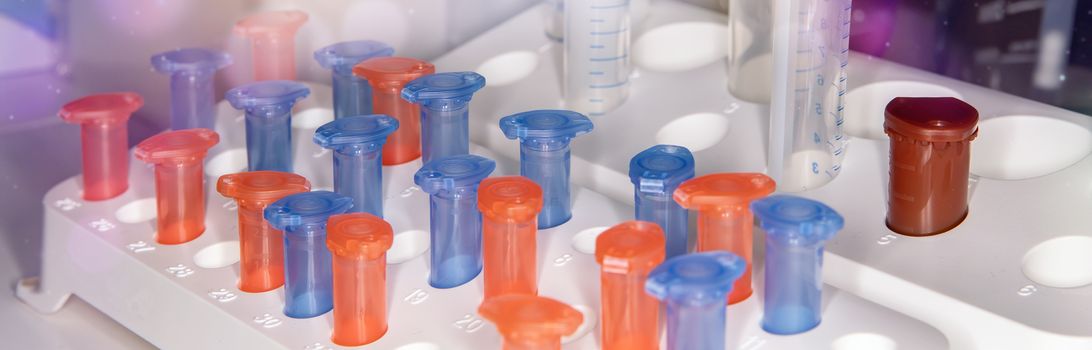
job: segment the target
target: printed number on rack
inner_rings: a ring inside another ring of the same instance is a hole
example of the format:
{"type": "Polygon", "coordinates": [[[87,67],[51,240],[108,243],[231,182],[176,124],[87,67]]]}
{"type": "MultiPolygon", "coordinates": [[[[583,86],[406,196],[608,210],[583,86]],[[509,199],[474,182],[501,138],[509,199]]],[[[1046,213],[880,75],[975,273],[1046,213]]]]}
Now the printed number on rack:
{"type": "Polygon", "coordinates": [[[761,338],[757,336],[749,336],[746,341],[739,345],[738,350],[757,350],[763,347],[767,342],[766,340],[761,338]]]}
{"type": "Polygon", "coordinates": [[[416,305],[421,303],[425,301],[429,297],[429,293],[419,288],[418,288],[402,299],[406,302],[412,305],[416,305]]]}
{"type": "Polygon", "coordinates": [[[176,277],[180,278],[184,278],[192,275],[195,271],[183,264],[178,264],[173,266],[167,267],[165,270],[170,274],[176,277]]]}
{"type": "Polygon", "coordinates": [[[324,344],[316,342],[316,343],[311,344],[304,347],[303,350],[328,350],[332,349],[332,348],[324,344]]]}
{"type": "Polygon", "coordinates": [[[130,244],[125,247],[134,253],[144,253],[154,251],[156,247],[146,242],[142,241],[138,241],[130,244]]]}
{"type": "Polygon", "coordinates": [[[76,201],[69,198],[63,198],[65,199],[58,200],[54,203],[56,207],[64,211],[69,211],[73,210],[82,206],[82,204],[76,201]]]}
{"type": "Polygon", "coordinates": [[[484,321],[470,314],[466,314],[460,319],[454,322],[453,325],[457,328],[461,329],[467,333],[473,333],[481,329],[484,325],[484,321]]]}
{"type": "Polygon", "coordinates": [[[224,288],[209,291],[208,294],[212,299],[222,303],[226,303],[234,300],[237,298],[237,294],[224,288]]]}
{"type": "Polygon", "coordinates": [[[573,257],[571,254],[566,253],[554,259],[553,260],[553,265],[559,267],[563,266],[567,264],[571,261],[572,261],[573,257]]]}
{"type": "Polygon", "coordinates": [[[898,237],[892,234],[888,234],[881,236],[881,237],[877,242],[877,244],[882,245],[887,245],[892,243],[898,239],[898,237]]]}
{"type": "Polygon", "coordinates": [[[1034,285],[1027,285],[1022,287],[1016,292],[1020,296],[1029,296],[1037,292],[1038,288],[1034,285]]]}
{"type": "Polygon", "coordinates": [[[91,222],[89,226],[99,232],[105,232],[116,228],[116,225],[109,221],[105,219],[98,219],[98,220],[91,222]]]}
{"type": "Polygon", "coordinates": [[[233,211],[237,210],[238,206],[235,200],[231,200],[224,202],[222,205],[223,208],[229,210],[229,211],[233,211]]]}
{"type": "Polygon", "coordinates": [[[259,316],[254,317],[253,321],[258,324],[265,328],[273,328],[279,326],[284,322],[280,318],[274,317],[270,313],[266,313],[259,316]]]}

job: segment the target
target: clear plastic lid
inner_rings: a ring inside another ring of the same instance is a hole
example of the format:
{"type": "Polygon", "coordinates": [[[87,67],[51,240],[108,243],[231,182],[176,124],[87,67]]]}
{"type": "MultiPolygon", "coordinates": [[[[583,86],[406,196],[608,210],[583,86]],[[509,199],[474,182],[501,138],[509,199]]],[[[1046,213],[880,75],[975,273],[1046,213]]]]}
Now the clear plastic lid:
{"type": "Polygon", "coordinates": [[[476,72],[446,72],[423,76],[407,83],[401,92],[402,98],[412,103],[418,103],[426,100],[437,99],[462,99],[469,100],[472,95],[486,84],[485,78],[476,72]]]}
{"type": "Polygon", "coordinates": [[[376,259],[382,257],[393,244],[393,230],[391,225],[383,219],[368,213],[335,214],[329,218],[327,225],[327,246],[336,256],[353,257],[359,257],[369,259],[376,259]]]}
{"type": "Polygon", "coordinates": [[[227,197],[245,200],[272,200],[292,194],[310,191],[310,184],[307,179],[300,175],[290,173],[274,171],[252,171],[223,175],[218,179],[216,188],[219,193],[227,197]]]}
{"type": "Polygon", "coordinates": [[[644,221],[627,221],[612,227],[602,233],[596,238],[595,253],[596,260],[602,267],[604,271],[621,274],[647,272],[651,270],[662,262],[665,257],[665,237],[662,229],[655,223],[644,221]]]}
{"type": "Polygon", "coordinates": [[[694,166],[695,161],[691,152],[685,147],[670,145],[656,145],[639,153],[630,160],[629,167],[629,174],[631,181],[641,192],[662,193],[679,185],[684,181],[694,177],[695,173],[694,166]]]}
{"type": "Polygon", "coordinates": [[[391,133],[398,129],[399,125],[397,120],[389,116],[381,114],[374,114],[339,118],[320,126],[316,131],[313,137],[315,143],[324,148],[331,148],[344,145],[362,144],[376,142],[383,143],[391,133]]]}
{"type": "Polygon", "coordinates": [[[272,80],[249,83],[229,90],[226,94],[226,98],[235,109],[248,109],[258,107],[279,105],[286,104],[292,104],[310,94],[310,89],[305,85],[296,81],[280,80],[272,80]]]}
{"type": "Polygon", "coordinates": [[[731,290],[734,283],[743,273],[747,266],[747,262],[738,256],[724,251],[712,251],[714,252],[688,254],[669,259],[652,271],[646,283],[646,291],[658,299],[671,301],[687,305],[697,305],[722,304],[726,303],[726,296],[731,290]]]}
{"type": "Polygon", "coordinates": [[[543,208],[543,192],[540,186],[528,178],[521,176],[503,176],[489,178],[482,181],[479,188],[479,197],[478,206],[481,212],[487,217],[499,221],[512,220],[520,222],[534,219],[543,208]]]}
{"type": "MultiPolygon", "coordinates": [[[[330,216],[343,213],[353,206],[352,198],[329,191],[313,191],[289,195],[269,205],[264,212],[265,219],[274,227],[280,230],[284,230],[288,227],[309,224],[325,223],[330,216]]],[[[308,232],[298,232],[304,235],[308,232]]]]}
{"type": "Polygon", "coordinates": [[[158,72],[166,74],[172,74],[177,72],[194,73],[206,73],[215,71],[225,67],[232,63],[231,57],[226,53],[220,51],[202,48],[182,48],[160,53],[151,57],[151,63],[154,69],[158,72]]]}
{"type": "Polygon", "coordinates": [[[476,186],[484,179],[495,170],[496,164],[493,160],[475,155],[460,155],[437,159],[425,164],[414,176],[414,181],[424,192],[432,194],[444,191],[452,191],[459,188],[476,186]]]}
{"type": "Polygon", "coordinates": [[[394,53],[394,49],[390,46],[381,42],[368,40],[341,42],[327,46],[315,51],[313,56],[320,66],[337,71],[342,71],[351,72],[351,67],[370,58],[390,56],[394,53]]]}
{"type": "Polygon", "coordinates": [[[171,161],[189,161],[203,159],[209,149],[219,142],[219,135],[215,132],[208,129],[199,128],[170,131],[155,135],[144,140],[135,147],[134,156],[140,160],[151,163],[159,163],[171,161]]]}
{"type": "Polygon", "coordinates": [[[131,114],[143,106],[143,99],[139,94],[131,92],[117,92],[115,93],[106,93],[86,96],[68,103],[61,108],[59,115],[65,122],[78,124],[89,123],[110,123],[127,122],[131,114]]]}
{"type": "Polygon", "coordinates": [[[564,138],[568,139],[585,134],[593,130],[593,124],[589,118],[577,112],[565,110],[535,110],[514,114],[500,119],[500,127],[505,136],[509,139],[526,138],[564,138]]]}
{"type": "Polygon", "coordinates": [[[974,137],[977,130],[978,112],[974,107],[961,100],[951,97],[897,97],[886,106],[884,128],[914,139],[930,142],[953,142],[966,140],[974,137]]]}
{"type": "Polygon", "coordinates": [[[844,226],[844,220],[835,210],[820,202],[805,198],[788,195],[775,195],[756,200],[751,203],[751,208],[755,215],[760,221],[760,225],[766,232],[767,236],[787,243],[804,244],[811,244],[829,240],[844,226]]]}

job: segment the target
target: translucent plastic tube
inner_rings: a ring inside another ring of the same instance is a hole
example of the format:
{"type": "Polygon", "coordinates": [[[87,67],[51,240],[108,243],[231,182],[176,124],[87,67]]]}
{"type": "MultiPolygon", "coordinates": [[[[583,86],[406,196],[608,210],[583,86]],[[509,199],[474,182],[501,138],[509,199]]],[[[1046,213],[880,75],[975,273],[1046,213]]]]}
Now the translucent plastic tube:
{"type": "Polygon", "coordinates": [[[769,333],[786,335],[805,332],[819,325],[821,320],[822,260],[824,243],[835,235],[844,225],[844,219],[831,208],[817,201],[788,195],[777,195],[754,201],[751,206],[766,233],[764,311],[761,327],[769,333]]]}
{"type": "Polygon", "coordinates": [[[387,332],[386,253],[393,244],[393,230],[390,224],[378,217],[367,213],[354,213],[331,216],[328,222],[327,246],[333,255],[333,315],[334,321],[331,341],[342,346],[360,346],[374,342],[387,332]]]}
{"type": "Polygon", "coordinates": [[[288,172],[292,172],[292,158],[291,125],[292,108],[296,102],[310,94],[310,90],[304,84],[292,81],[265,81],[247,84],[230,90],[226,93],[226,98],[234,108],[245,110],[246,116],[246,135],[248,166],[249,171],[266,170],[288,172]]]}
{"type": "Polygon", "coordinates": [[[176,130],[195,128],[215,129],[214,94],[214,80],[215,72],[231,64],[231,58],[228,54],[218,51],[200,48],[186,48],[164,52],[151,57],[151,64],[156,71],[170,76],[171,111],[170,125],[171,129],[176,130]]]}
{"type": "Polygon", "coordinates": [[[426,163],[434,159],[450,156],[469,154],[469,106],[473,93],[485,86],[485,78],[478,73],[470,72],[450,72],[423,76],[408,83],[401,91],[402,98],[411,103],[419,104],[421,113],[421,141],[422,161],[426,163]]]}
{"type": "Polygon", "coordinates": [[[430,194],[430,267],[429,284],[435,288],[452,288],[470,281],[480,273],[482,268],[482,215],[478,208],[478,184],[495,169],[495,161],[475,155],[462,155],[438,159],[425,164],[414,176],[415,183],[425,192],[430,194]]]}
{"type": "Polygon", "coordinates": [[[544,207],[538,218],[538,225],[540,229],[558,226],[568,221],[571,217],[570,170],[570,142],[574,137],[588,133],[593,129],[593,124],[587,117],[577,112],[561,110],[536,110],[516,114],[502,118],[499,123],[502,131],[508,139],[520,139],[520,167],[521,175],[530,178],[542,187],[544,195],[544,207]]]}
{"type": "Polygon", "coordinates": [[[400,129],[390,135],[383,150],[383,165],[396,165],[412,161],[421,156],[421,144],[420,107],[402,99],[401,92],[405,85],[416,78],[435,73],[435,67],[430,63],[417,59],[402,57],[376,57],[357,64],[353,69],[354,74],[367,80],[372,88],[374,113],[388,115],[398,120],[400,129]]]}
{"type": "Polygon", "coordinates": [[[488,178],[482,181],[479,191],[478,206],[483,215],[483,265],[484,295],[485,299],[504,294],[518,294],[537,295],[537,216],[543,205],[541,188],[528,178],[520,176],[504,176],[488,178]]]}
{"type": "Polygon", "coordinates": [[[614,226],[600,234],[596,239],[595,254],[597,262],[602,266],[600,270],[602,315],[601,332],[601,347],[605,350],[659,350],[659,339],[660,305],[656,299],[645,293],[645,284],[651,270],[664,260],[665,244],[664,233],[657,224],[645,221],[629,221],[614,226]]]}
{"type": "Polygon", "coordinates": [[[372,98],[372,89],[367,80],[353,74],[352,67],[365,60],[375,57],[391,56],[395,51],[388,45],[381,42],[366,40],[341,42],[322,48],[314,52],[314,58],[322,67],[331,70],[334,108],[335,119],[348,116],[367,115],[373,114],[372,98]]]}
{"type": "Polygon", "coordinates": [[[255,14],[238,21],[234,28],[234,34],[251,39],[251,52],[254,80],[258,81],[269,80],[295,80],[296,76],[295,49],[295,36],[300,27],[308,20],[308,15],[301,11],[272,11],[255,14]]]}
{"type": "Polygon", "coordinates": [[[726,309],[725,300],[735,280],[743,274],[747,264],[744,260],[733,254],[721,251],[704,253],[696,253],[679,256],[666,261],[651,272],[646,283],[646,291],[666,305],[666,344],[668,350],[692,350],[725,349],[726,309]]]}
{"type": "Polygon", "coordinates": [[[314,135],[313,141],[321,147],[334,150],[333,161],[333,176],[335,192],[352,198],[354,205],[350,212],[366,212],[383,218],[382,148],[388,136],[399,127],[398,121],[386,115],[363,115],[336,119],[318,128],[314,135]]]}
{"type": "Polygon", "coordinates": [[[694,158],[690,151],[684,147],[669,145],[656,145],[639,153],[630,160],[629,167],[629,176],[634,185],[635,219],[656,223],[662,228],[666,239],[666,257],[669,258],[687,253],[688,246],[688,211],[673,200],[673,194],[680,183],[694,177],[694,158]]]}
{"type": "Polygon", "coordinates": [[[564,0],[564,11],[565,27],[564,31],[563,92],[566,108],[594,116],[601,115],[620,106],[629,96],[630,56],[630,0],[564,0]]]}
{"type": "Polygon", "coordinates": [[[583,322],[583,314],[578,310],[566,304],[550,298],[518,294],[509,294],[487,299],[479,306],[478,313],[484,318],[494,323],[503,340],[503,350],[561,350],[561,337],[574,333],[583,322]]]}
{"type": "Polygon", "coordinates": [[[83,199],[90,201],[95,201],[113,198],[125,192],[128,188],[129,159],[128,155],[127,122],[133,112],[143,105],[143,98],[135,93],[111,93],[87,96],[68,103],[61,108],[59,115],[65,122],[79,124],[81,128],[82,176],[83,186],[83,199]]]}
{"type": "Polygon", "coordinates": [[[271,203],[291,194],[310,191],[310,183],[302,176],[288,173],[268,171],[256,171],[222,175],[217,182],[217,190],[221,195],[234,199],[237,203],[240,256],[239,280],[238,287],[241,291],[253,293],[266,292],[280,287],[284,282],[284,259],[283,232],[272,227],[263,217],[263,211],[271,203]]]}
{"type": "Polygon", "coordinates": [[[285,291],[284,315],[294,318],[308,318],[321,315],[333,309],[332,257],[330,251],[326,246],[327,234],[327,221],[330,216],[343,213],[352,206],[352,199],[329,191],[314,191],[289,195],[269,205],[264,212],[265,219],[275,228],[284,231],[285,291]]]}
{"type": "Polygon", "coordinates": [[[730,48],[730,57],[728,61],[728,88],[732,96],[749,102],[766,104],[770,102],[773,57],[772,48],[772,0],[734,0],[728,3],[729,10],[730,48]]]}
{"type": "Polygon", "coordinates": [[[157,208],[156,233],[156,242],[162,244],[181,244],[197,238],[205,231],[205,197],[203,163],[208,150],[219,142],[219,135],[212,130],[204,129],[187,129],[167,132],[150,137],[136,146],[134,153],[136,158],[155,165],[155,187],[157,208]]]}

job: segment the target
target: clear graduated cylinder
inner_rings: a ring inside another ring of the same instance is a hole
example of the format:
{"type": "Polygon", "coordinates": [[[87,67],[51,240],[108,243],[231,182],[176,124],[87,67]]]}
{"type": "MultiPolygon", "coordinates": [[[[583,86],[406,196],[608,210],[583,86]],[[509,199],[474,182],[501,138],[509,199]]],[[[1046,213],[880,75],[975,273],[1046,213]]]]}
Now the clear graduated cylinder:
{"type": "Polygon", "coordinates": [[[425,164],[414,176],[414,182],[425,192],[430,194],[430,254],[431,266],[428,284],[435,288],[452,288],[468,282],[478,275],[482,269],[482,215],[478,208],[478,184],[496,168],[495,161],[475,155],[462,155],[438,159],[425,164]]]}
{"type": "Polygon", "coordinates": [[[629,167],[629,176],[634,185],[635,219],[656,223],[662,228],[666,239],[665,252],[667,258],[685,254],[688,248],[688,210],[674,201],[673,195],[680,183],[694,177],[694,159],[692,154],[686,147],[670,145],[656,145],[639,153],[630,160],[629,167]]]}
{"type": "Polygon", "coordinates": [[[629,76],[631,72],[630,54],[630,0],[564,0],[564,21],[563,95],[566,108],[594,116],[602,115],[618,107],[629,97],[629,76]]]}
{"type": "Polygon", "coordinates": [[[469,106],[473,93],[485,86],[485,78],[476,72],[447,72],[423,76],[408,83],[401,91],[401,99],[420,105],[422,161],[426,163],[434,159],[457,155],[469,154],[469,106]]]}
{"type": "Polygon", "coordinates": [[[251,40],[251,52],[254,80],[258,81],[271,80],[295,80],[296,76],[295,47],[295,36],[300,27],[308,20],[308,15],[301,11],[271,11],[252,15],[238,21],[233,30],[235,34],[251,40]]]}
{"type": "Polygon", "coordinates": [[[348,116],[367,115],[373,114],[372,88],[367,80],[353,74],[352,67],[365,60],[375,57],[391,56],[395,50],[388,45],[380,42],[368,40],[342,42],[324,47],[314,52],[314,58],[323,67],[332,71],[332,86],[335,118],[340,118],[348,116]]]}
{"type": "Polygon", "coordinates": [[[362,115],[340,118],[321,126],[316,131],[312,140],[321,147],[334,150],[333,159],[333,176],[335,192],[353,198],[354,205],[349,212],[366,212],[383,218],[382,149],[388,136],[399,127],[398,121],[390,116],[382,115],[362,115]]]}
{"type": "Polygon", "coordinates": [[[127,131],[127,123],[132,113],[143,105],[143,98],[135,93],[126,92],[93,95],[84,97],[65,104],[58,114],[67,123],[79,124],[81,128],[81,140],[83,199],[91,201],[103,200],[113,198],[127,191],[129,184],[129,165],[127,131]]]}
{"type": "Polygon", "coordinates": [[[292,81],[275,80],[252,83],[231,89],[226,94],[226,98],[234,108],[245,110],[248,167],[250,171],[266,170],[286,172],[292,172],[291,123],[292,109],[296,102],[310,94],[310,90],[304,84],[292,81]]]}
{"type": "Polygon", "coordinates": [[[776,195],[754,201],[751,206],[766,233],[765,288],[762,328],[770,333],[787,335],[805,332],[819,325],[821,318],[822,267],[823,245],[844,226],[844,219],[831,208],[817,201],[788,195],[776,195]]]}
{"type": "Polygon", "coordinates": [[[170,128],[176,130],[195,128],[215,129],[214,97],[214,77],[216,71],[225,67],[233,62],[228,54],[214,50],[199,48],[185,48],[164,52],[151,57],[152,66],[156,71],[170,76],[171,109],[170,128]]]}
{"type": "Polygon", "coordinates": [[[735,281],[745,270],[747,262],[735,255],[724,251],[705,252],[679,256],[666,261],[651,272],[645,286],[648,293],[660,300],[666,305],[666,345],[668,350],[694,350],[725,349],[726,309],[725,299],[735,281]]]}
{"type": "Polygon", "coordinates": [[[848,43],[852,0],[774,0],[773,13],[773,86],[771,96],[768,172],[777,182],[779,191],[802,191],[819,187],[831,181],[840,173],[848,138],[843,131],[844,96],[847,90],[848,43]]]}
{"type": "Polygon", "coordinates": [[[538,218],[538,228],[543,229],[558,226],[568,221],[571,217],[570,170],[570,143],[573,138],[590,132],[593,128],[592,122],[585,116],[577,112],[561,110],[536,110],[516,114],[502,118],[499,123],[502,131],[508,139],[520,139],[520,167],[521,175],[530,178],[542,187],[544,195],[544,207],[538,218]]]}
{"type": "Polygon", "coordinates": [[[264,212],[264,217],[273,227],[284,231],[285,293],[284,315],[294,318],[308,318],[321,315],[331,310],[333,305],[332,258],[330,250],[326,246],[327,235],[326,228],[329,216],[343,213],[352,206],[352,199],[329,191],[312,191],[287,196],[269,205],[264,212]]]}

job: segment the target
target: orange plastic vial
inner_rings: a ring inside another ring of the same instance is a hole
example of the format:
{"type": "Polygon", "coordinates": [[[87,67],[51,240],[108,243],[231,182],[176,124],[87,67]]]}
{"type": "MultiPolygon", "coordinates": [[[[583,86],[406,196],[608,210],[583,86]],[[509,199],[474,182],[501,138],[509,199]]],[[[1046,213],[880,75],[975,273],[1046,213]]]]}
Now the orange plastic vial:
{"type": "Polygon", "coordinates": [[[485,299],[504,294],[518,294],[537,295],[537,246],[536,242],[537,226],[537,216],[543,206],[543,191],[537,184],[528,178],[520,176],[489,177],[479,184],[478,206],[483,216],[483,261],[484,295],[485,299]]]}
{"type": "Polygon", "coordinates": [[[665,238],[663,230],[655,223],[643,221],[629,221],[614,226],[600,234],[596,240],[595,256],[597,261],[601,266],[601,347],[606,350],[659,350],[659,317],[660,301],[645,292],[645,284],[650,272],[665,259],[665,238]]]}
{"type": "Polygon", "coordinates": [[[682,207],[697,211],[697,240],[696,251],[703,252],[718,250],[731,252],[743,258],[748,266],[741,277],[737,279],[728,297],[728,303],[733,304],[747,299],[753,292],[751,284],[753,249],[753,214],[749,207],[751,201],[771,194],[775,189],[776,184],[772,178],[760,173],[717,173],[694,178],[682,183],[674,193],[674,199],[682,207]]]}
{"type": "Polygon", "coordinates": [[[255,14],[238,21],[234,27],[234,33],[239,36],[251,39],[251,52],[253,71],[255,81],[271,80],[295,80],[296,74],[295,51],[295,36],[300,27],[308,20],[308,15],[301,11],[273,11],[255,14]]]}
{"type": "Polygon", "coordinates": [[[295,174],[272,171],[255,171],[224,175],[220,177],[217,183],[217,190],[221,195],[234,199],[237,204],[240,251],[240,276],[238,287],[241,291],[255,293],[273,290],[284,284],[284,259],[283,232],[272,227],[263,217],[263,210],[270,204],[288,195],[310,191],[310,184],[304,177],[295,174]]]}
{"type": "Polygon", "coordinates": [[[393,243],[393,231],[390,224],[377,216],[367,213],[352,213],[331,216],[327,222],[327,246],[332,253],[333,299],[333,313],[334,323],[331,341],[342,346],[360,346],[374,342],[384,335],[388,328],[387,320],[386,269],[386,253],[393,243]]]}
{"type": "Polygon", "coordinates": [[[106,200],[124,193],[128,188],[128,155],[127,122],[131,114],[143,105],[143,98],[135,93],[124,92],[92,95],[70,102],[63,106],[59,113],[60,117],[66,122],[81,125],[83,199],[91,201],[106,200]]]}
{"type": "Polygon", "coordinates": [[[503,350],[561,350],[561,337],[576,331],[583,321],[583,316],[580,311],[559,301],[545,297],[517,294],[509,294],[486,299],[479,307],[478,312],[482,317],[494,323],[503,340],[503,350]]]}
{"type": "Polygon", "coordinates": [[[181,244],[197,238],[205,231],[205,206],[203,163],[208,150],[219,142],[219,135],[212,130],[200,128],[165,132],[148,138],[137,145],[134,153],[136,158],[155,165],[155,186],[157,209],[157,224],[156,241],[161,244],[181,244]]]}
{"type": "Polygon", "coordinates": [[[382,160],[384,165],[395,165],[409,162],[421,156],[420,110],[418,105],[407,101],[401,98],[401,91],[407,83],[422,76],[435,73],[435,67],[430,63],[418,59],[402,57],[375,57],[353,66],[353,73],[369,82],[373,90],[373,113],[388,115],[398,120],[399,128],[388,136],[387,141],[382,150],[382,160]]]}

